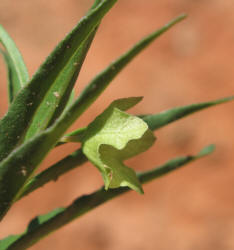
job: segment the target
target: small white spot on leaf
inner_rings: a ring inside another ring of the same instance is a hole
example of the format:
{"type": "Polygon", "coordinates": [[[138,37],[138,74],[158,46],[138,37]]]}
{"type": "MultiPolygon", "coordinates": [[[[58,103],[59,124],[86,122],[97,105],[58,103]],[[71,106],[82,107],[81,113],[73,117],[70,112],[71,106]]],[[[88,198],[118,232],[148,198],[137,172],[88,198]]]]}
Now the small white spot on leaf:
{"type": "Polygon", "coordinates": [[[59,96],[61,95],[57,92],[53,92],[54,96],[57,98],[61,97],[59,96]]]}
{"type": "Polygon", "coordinates": [[[22,166],[21,169],[21,173],[24,177],[25,176],[27,175],[27,171],[25,166],[22,166]]]}

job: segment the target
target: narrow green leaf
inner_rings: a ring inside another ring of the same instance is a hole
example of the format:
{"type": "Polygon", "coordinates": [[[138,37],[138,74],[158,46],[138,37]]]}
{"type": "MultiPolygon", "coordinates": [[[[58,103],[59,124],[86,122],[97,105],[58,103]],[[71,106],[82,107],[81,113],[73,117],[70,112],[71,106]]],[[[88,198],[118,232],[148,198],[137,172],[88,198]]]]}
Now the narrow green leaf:
{"type": "Polygon", "coordinates": [[[155,179],[163,176],[168,173],[177,169],[185,165],[186,164],[190,163],[190,162],[209,155],[210,154],[215,150],[215,145],[212,144],[202,149],[197,155],[193,156],[191,155],[182,157],[178,157],[171,160],[170,160],[161,166],[155,169],[150,170],[146,172],[138,173],[140,181],[143,183],[145,183],[151,181],[155,179]]]}
{"type": "MultiPolygon", "coordinates": [[[[1,250],[9,250],[26,249],[36,243],[44,237],[53,232],[57,230],[79,217],[89,212],[100,205],[126,192],[130,191],[130,188],[122,187],[117,189],[110,189],[107,191],[103,188],[102,188],[90,194],[82,196],[76,199],[72,204],[65,208],[59,208],[45,215],[38,216],[31,221],[27,229],[24,233],[20,235],[12,236],[10,237],[18,237],[10,244],[9,248],[1,248],[1,250]]],[[[155,168],[151,170],[139,173],[138,177],[142,184],[149,182],[164,175],[189,163],[207,155],[213,152],[215,146],[211,145],[203,149],[201,152],[194,156],[179,157],[168,162],[161,166],[155,168]]],[[[0,241],[0,244],[4,245],[5,241],[7,241],[7,238],[0,241]]]]}
{"type": "Polygon", "coordinates": [[[2,239],[4,240],[0,240],[0,249],[3,250],[9,250],[10,246],[17,240],[21,238],[21,235],[12,235],[8,236],[9,237],[2,239]]]}
{"type": "MultiPolygon", "coordinates": [[[[70,59],[70,60],[64,68],[59,74],[44,99],[37,111],[26,134],[25,139],[26,140],[30,138],[52,124],[59,116],[64,110],[65,106],[68,107],[74,102],[75,94],[73,88],[77,79],[82,66],[88,51],[98,28],[98,24],[93,32],[89,36],[81,45],[70,59]]],[[[100,1],[96,1],[88,12],[88,13],[97,7],[100,1]]]]}
{"type": "MultiPolygon", "coordinates": [[[[88,51],[94,36],[96,32],[92,32],[92,33],[82,46],[80,46],[63,69],[58,75],[53,84],[41,103],[26,133],[25,140],[27,140],[46,128],[53,123],[56,118],[61,114],[69,100],[72,96],[71,93],[76,81],[80,71],[86,55],[88,51]]],[[[72,99],[69,101],[73,101],[72,99]]]]}
{"type": "Polygon", "coordinates": [[[219,99],[214,101],[206,102],[179,107],[167,110],[157,114],[151,115],[144,115],[140,117],[148,124],[148,125],[151,130],[155,130],[167,125],[170,123],[185,117],[196,112],[204,109],[210,107],[227,102],[234,100],[233,96],[225,98],[221,99],[219,99]]]}
{"type": "Polygon", "coordinates": [[[3,57],[7,68],[8,82],[8,97],[9,103],[11,103],[16,95],[20,89],[20,85],[18,83],[18,77],[11,59],[6,51],[0,49],[0,53],[1,53],[3,57]]]}
{"type": "Polygon", "coordinates": [[[119,74],[124,67],[136,57],[139,53],[153,42],[157,38],[165,32],[176,24],[184,19],[187,15],[181,15],[170,22],[166,25],[152,33],[140,41],[128,51],[112,63],[92,80],[85,88],[82,92],[79,97],[76,101],[77,117],[81,115],[101,94],[109,85],[114,78],[119,74]]]}
{"type": "MultiPolygon", "coordinates": [[[[154,131],[171,123],[192,114],[207,108],[220,104],[234,100],[233,96],[212,101],[208,102],[204,102],[190,105],[178,107],[163,111],[159,113],[155,114],[144,115],[140,115],[138,116],[142,119],[146,122],[150,129],[154,131]]],[[[60,140],[61,144],[68,142],[82,142],[82,138],[87,128],[88,127],[83,127],[69,133],[63,136],[60,140]]]]}
{"type": "Polygon", "coordinates": [[[144,193],[137,178],[134,170],[123,164],[123,161],[129,158],[147,150],[153,144],[155,139],[153,133],[148,128],[147,124],[143,122],[140,118],[128,114],[123,111],[131,107],[141,100],[141,98],[126,98],[117,100],[111,103],[109,107],[89,125],[82,139],[82,144],[83,152],[87,157],[100,171],[103,177],[106,189],[111,188],[117,188],[121,186],[127,186],[135,190],[140,193],[144,193]]]}
{"type": "MultiPolygon", "coordinates": [[[[104,16],[115,3],[118,0],[103,0],[98,6],[89,12],[55,49],[42,65],[29,83],[19,92],[6,115],[0,122],[0,160],[4,159],[24,137],[27,129],[34,116],[36,111],[48,93],[48,91],[52,91],[53,95],[57,98],[57,89],[54,89],[54,84],[59,77],[67,77],[66,73],[70,70],[69,65],[76,55],[77,50],[81,47],[97,26],[104,16]]],[[[75,75],[69,75],[71,81],[75,75]]],[[[72,65],[75,67],[79,65],[72,65]]]]}
{"type": "MultiPolygon", "coordinates": [[[[75,98],[75,93],[74,88],[71,93],[68,101],[66,106],[68,107],[74,102],[75,98]]],[[[90,10],[91,10],[95,8],[100,4],[102,0],[96,0],[90,10]]],[[[80,49],[81,51],[83,50],[81,49],[80,49]]]]}
{"type": "Polygon", "coordinates": [[[19,51],[14,42],[7,32],[5,30],[1,24],[0,27],[0,43],[4,46],[5,50],[2,54],[3,54],[8,71],[8,88],[9,102],[11,103],[17,94],[23,86],[27,83],[29,79],[28,72],[23,59],[19,51]]]}

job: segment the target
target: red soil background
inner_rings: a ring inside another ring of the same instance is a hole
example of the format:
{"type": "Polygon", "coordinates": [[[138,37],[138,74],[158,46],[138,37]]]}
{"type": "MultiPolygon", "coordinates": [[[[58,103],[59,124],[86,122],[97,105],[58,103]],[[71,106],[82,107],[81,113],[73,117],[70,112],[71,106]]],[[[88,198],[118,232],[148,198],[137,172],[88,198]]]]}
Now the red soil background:
{"type": "MultiPolygon", "coordinates": [[[[129,165],[134,166],[136,170],[148,169],[156,166],[175,156],[196,153],[205,145],[212,143],[217,144],[217,149],[213,155],[194,163],[144,187],[145,195],[141,196],[133,191],[102,206],[58,231],[31,248],[35,250],[57,250],[72,249],[91,250],[119,249],[132,250],[197,250],[234,249],[234,171],[233,160],[234,138],[233,131],[234,125],[233,102],[207,110],[172,124],[156,132],[157,139],[154,147],[144,154],[129,161],[129,165]]],[[[85,64],[76,88],[77,94],[93,76],[142,37],[181,13],[188,13],[189,17],[164,35],[125,69],[102,96],[80,120],[75,127],[85,125],[107,106],[112,99],[130,96],[145,96],[144,100],[131,112],[136,113],[151,113],[177,106],[228,96],[234,94],[234,2],[230,0],[197,1],[185,0],[166,0],[162,1],[124,0],[118,2],[103,21],[85,64]]],[[[0,22],[12,36],[23,54],[31,76],[54,47],[75,24],[93,2],[89,0],[26,0],[16,1],[0,0],[0,22]]],[[[91,192],[102,185],[102,180],[97,170],[90,163],[61,178],[58,182],[49,184],[19,202],[14,206],[1,224],[0,231],[0,238],[23,231],[28,221],[36,215],[46,213],[52,209],[70,204],[78,195],[91,192]]],[[[6,89],[6,76],[3,60],[0,59],[0,117],[7,111],[6,89]]],[[[71,145],[56,151],[43,164],[42,169],[60,159],[68,152],[72,152],[77,145],[71,145]]]]}

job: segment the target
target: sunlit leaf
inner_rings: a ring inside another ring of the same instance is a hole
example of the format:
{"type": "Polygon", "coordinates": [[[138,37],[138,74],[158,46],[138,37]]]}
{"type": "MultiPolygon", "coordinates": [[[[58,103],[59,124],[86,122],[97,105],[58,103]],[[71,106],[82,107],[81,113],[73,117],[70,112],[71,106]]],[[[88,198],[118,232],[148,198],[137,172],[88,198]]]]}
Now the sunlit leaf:
{"type": "Polygon", "coordinates": [[[106,189],[111,188],[116,188],[122,186],[127,186],[142,194],[143,191],[134,170],[124,165],[123,161],[148,149],[153,143],[155,139],[152,133],[148,128],[147,124],[145,123],[139,118],[128,114],[123,111],[135,105],[141,98],[127,98],[125,99],[120,99],[112,102],[110,106],[89,125],[82,139],[83,143],[82,145],[84,153],[87,157],[100,171],[103,177],[106,189]]]}

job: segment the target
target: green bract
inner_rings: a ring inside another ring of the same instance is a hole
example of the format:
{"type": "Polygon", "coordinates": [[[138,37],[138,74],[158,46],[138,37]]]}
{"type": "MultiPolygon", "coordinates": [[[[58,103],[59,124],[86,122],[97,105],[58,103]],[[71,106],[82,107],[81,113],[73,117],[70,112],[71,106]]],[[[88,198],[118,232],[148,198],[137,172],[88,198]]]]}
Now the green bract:
{"type": "Polygon", "coordinates": [[[214,146],[208,146],[198,154],[194,156],[180,157],[169,161],[163,165],[145,172],[135,173],[133,166],[129,167],[124,164],[125,160],[146,151],[154,142],[155,138],[152,131],[164,127],[170,123],[193,113],[212,106],[233,100],[234,96],[212,101],[173,108],[157,114],[135,116],[125,112],[140,101],[141,97],[133,97],[121,99],[112,102],[103,113],[96,117],[90,124],[83,128],[78,128],[73,132],[66,134],[67,129],[79,118],[110,84],[115,77],[144,49],[157,38],[177,23],[184,19],[186,15],[181,15],[142,39],[91,80],[77,98],[74,97],[74,87],[86,56],[100,24],[106,13],[116,4],[117,0],[96,0],[93,6],[68,35],[60,42],[43,63],[32,78],[28,77],[27,69],[20,53],[13,41],[2,26],[0,26],[0,43],[4,46],[0,51],[5,60],[8,73],[8,85],[9,107],[8,111],[0,121],[0,220],[5,216],[10,208],[20,199],[51,181],[56,180],[65,173],[80,166],[89,160],[98,168],[104,178],[104,187],[89,195],[79,197],[70,205],[64,208],[59,208],[45,215],[39,216],[32,220],[24,233],[10,236],[0,241],[0,250],[26,249],[44,237],[103,203],[131,189],[143,194],[142,184],[164,175],[184,165],[209,154],[214,150],[214,146]],[[75,151],[38,174],[34,173],[50,151],[56,147],[68,142],[75,142],[80,144],[75,151]]]}

